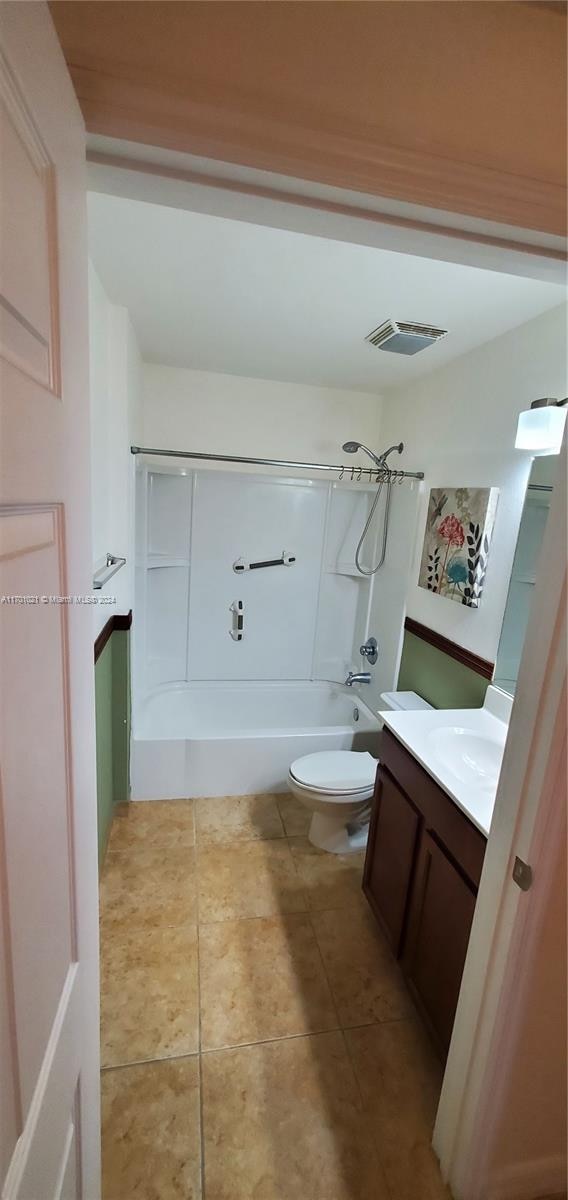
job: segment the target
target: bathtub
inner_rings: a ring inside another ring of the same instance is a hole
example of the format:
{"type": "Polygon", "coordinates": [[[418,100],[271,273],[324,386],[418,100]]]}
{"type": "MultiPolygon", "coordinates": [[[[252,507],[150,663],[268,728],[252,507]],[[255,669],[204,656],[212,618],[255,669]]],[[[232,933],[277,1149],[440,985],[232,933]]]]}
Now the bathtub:
{"type": "Polygon", "coordinates": [[[133,799],[172,798],[286,791],[288,767],[298,757],[321,750],[358,749],[377,754],[379,720],[355,692],[335,683],[293,682],[194,683],[164,687],[153,692],[134,708],[131,748],[131,790],[133,799]]]}

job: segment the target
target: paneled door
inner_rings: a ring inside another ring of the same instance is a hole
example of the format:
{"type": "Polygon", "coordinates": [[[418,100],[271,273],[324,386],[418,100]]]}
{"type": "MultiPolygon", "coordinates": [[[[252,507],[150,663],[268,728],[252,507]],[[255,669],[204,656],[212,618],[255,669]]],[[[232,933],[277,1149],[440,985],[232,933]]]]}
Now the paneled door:
{"type": "Polygon", "coordinates": [[[86,225],[83,124],[46,4],[7,2],[0,11],[0,143],[2,162],[0,229],[0,955],[0,1181],[4,1200],[99,1200],[97,863],[91,586],[86,225]]]}

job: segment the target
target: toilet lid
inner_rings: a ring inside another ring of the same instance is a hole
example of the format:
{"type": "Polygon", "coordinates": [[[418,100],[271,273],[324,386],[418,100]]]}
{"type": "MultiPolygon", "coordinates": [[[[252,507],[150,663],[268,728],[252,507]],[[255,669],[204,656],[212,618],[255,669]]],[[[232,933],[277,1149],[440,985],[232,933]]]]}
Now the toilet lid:
{"type": "Polygon", "coordinates": [[[330,751],[310,754],[294,761],[290,768],[290,773],[299,783],[311,788],[340,793],[362,791],[373,787],[378,762],[367,752],[343,751],[330,751]]]}

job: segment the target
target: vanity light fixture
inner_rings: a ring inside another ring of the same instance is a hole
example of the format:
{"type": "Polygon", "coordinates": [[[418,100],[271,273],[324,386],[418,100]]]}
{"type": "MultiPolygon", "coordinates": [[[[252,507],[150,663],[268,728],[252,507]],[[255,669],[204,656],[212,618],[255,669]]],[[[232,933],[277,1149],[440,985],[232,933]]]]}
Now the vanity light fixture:
{"type": "Polygon", "coordinates": [[[562,400],[547,397],[533,401],[529,410],[522,411],[519,415],[515,445],[516,449],[530,451],[536,456],[558,454],[561,448],[567,412],[568,396],[562,400]]]}

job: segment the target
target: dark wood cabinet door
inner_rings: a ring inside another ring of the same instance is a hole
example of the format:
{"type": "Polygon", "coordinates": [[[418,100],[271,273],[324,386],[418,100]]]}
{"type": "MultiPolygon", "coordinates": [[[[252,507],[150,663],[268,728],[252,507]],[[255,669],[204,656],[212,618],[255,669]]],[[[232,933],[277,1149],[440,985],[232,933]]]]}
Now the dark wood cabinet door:
{"type": "Polygon", "coordinates": [[[409,986],[443,1057],[447,1057],[476,900],[475,891],[429,830],[423,832],[410,904],[403,967],[409,986]]]}
{"type": "Polygon", "coordinates": [[[374,912],[381,924],[396,955],[401,952],[410,887],[421,820],[420,816],[405,794],[385,771],[379,766],[363,878],[363,889],[374,912]]]}

